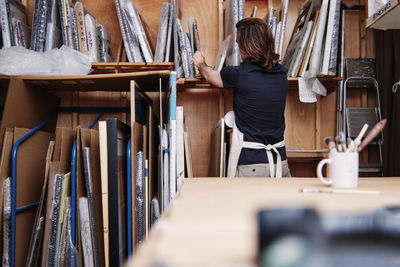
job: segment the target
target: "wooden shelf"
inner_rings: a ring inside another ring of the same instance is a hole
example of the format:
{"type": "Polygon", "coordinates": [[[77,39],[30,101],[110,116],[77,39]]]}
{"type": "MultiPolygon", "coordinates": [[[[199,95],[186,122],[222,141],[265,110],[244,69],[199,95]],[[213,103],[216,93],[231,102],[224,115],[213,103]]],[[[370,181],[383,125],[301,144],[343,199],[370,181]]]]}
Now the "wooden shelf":
{"type": "Polygon", "coordinates": [[[93,70],[91,74],[99,74],[122,73],[128,73],[144,71],[169,70],[172,71],[174,68],[174,63],[170,62],[152,63],[146,63],[142,62],[138,63],[122,62],[111,62],[109,63],[92,63],[92,68],[93,70]]]}
{"type": "Polygon", "coordinates": [[[215,88],[215,87],[203,79],[193,78],[181,78],[177,79],[177,86],[179,90],[182,90],[190,88],[195,88],[210,89],[215,88]]]}
{"type": "Polygon", "coordinates": [[[60,91],[65,90],[92,91],[130,91],[130,81],[133,80],[137,83],[142,90],[147,91],[159,91],[159,78],[162,78],[162,88],[167,88],[169,80],[170,72],[169,70],[160,70],[158,71],[146,71],[129,73],[107,74],[79,75],[81,76],[20,76],[24,81],[32,85],[36,85],[43,89],[60,91]]]}
{"type": "MultiPolygon", "coordinates": [[[[291,151],[287,151],[287,158],[290,160],[299,160],[304,159],[308,160],[312,159],[319,160],[323,158],[327,158],[329,153],[328,151],[320,152],[322,151],[311,152],[291,151]]],[[[289,149],[287,148],[287,150],[291,150],[289,149]]]]}
{"type": "MultiPolygon", "coordinates": [[[[177,80],[177,83],[178,89],[182,90],[190,88],[198,88],[207,89],[216,88],[210,84],[206,81],[202,79],[192,78],[181,78],[177,80]]],[[[319,79],[321,83],[325,86],[328,92],[329,93],[337,90],[337,82],[344,79],[342,78],[344,77],[321,77],[317,79],[319,79]]],[[[289,90],[293,90],[298,89],[298,78],[288,78],[289,90]]]]}
{"type": "Polygon", "coordinates": [[[400,29],[400,1],[398,0],[391,0],[387,3],[377,11],[371,16],[366,19],[366,27],[368,28],[383,29],[400,29]]]}
{"type": "MultiPolygon", "coordinates": [[[[89,75],[66,76],[35,76],[31,75],[23,76],[19,76],[28,83],[40,86],[49,90],[68,90],[91,91],[129,91],[130,86],[129,84],[130,80],[135,80],[144,91],[159,91],[159,82],[156,78],[161,77],[163,88],[168,87],[168,80],[170,73],[174,67],[173,62],[151,63],[109,62],[111,63],[93,63],[92,66],[93,71],[89,75]]],[[[0,75],[0,89],[8,87],[10,76],[0,75]]]]}

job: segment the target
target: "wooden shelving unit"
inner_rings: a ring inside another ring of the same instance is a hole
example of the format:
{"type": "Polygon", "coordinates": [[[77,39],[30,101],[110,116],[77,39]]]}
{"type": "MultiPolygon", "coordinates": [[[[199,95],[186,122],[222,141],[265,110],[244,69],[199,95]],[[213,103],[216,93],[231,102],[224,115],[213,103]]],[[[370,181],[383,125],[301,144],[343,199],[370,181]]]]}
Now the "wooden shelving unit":
{"type": "Polygon", "coordinates": [[[305,159],[305,160],[312,159],[318,160],[323,158],[327,158],[329,153],[328,151],[324,152],[307,152],[299,151],[293,152],[295,151],[290,151],[290,148],[287,148],[287,157],[290,159],[294,159],[298,160],[305,159]]]}
{"type": "Polygon", "coordinates": [[[91,74],[96,74],[119,73],[129,73],[143,71],[171,70],[171,72],[174,68],[174,63],[170,62],[152,63],[148,63],[142,62],[138,63],[124,62],[111,62],[109,63],[92,63],[92,68],[93,70],[91,74]]]}
{"type": "MultiPolygon", "coordinates": [[[[179,90],[183,90],[189,88],[200,88],[209,89],[213,88],[213,86],[203,79],[191,78],[181,78],[177,80],[177,85],[179,90]]],[[[337,87],[337,82],[344,79],[342,78],[344,77],[321,77],[317,79],[319,79],[321,83],[325,86],[329,94],[330,93],[336,91],[337,87]]],[[[298,88],[298,78],[288,78],[289,90],[294,90],[298,88]]]]}
{"type": "Polygon", "coordinates": [[[159,78],[163,79],[162,80],[163,89],[167,86],[170,73],[170,70],[158,70],[156,71],[144,71],[128,73],[106,74],[81,75],[79,76],[20,76],[24,81],[35,86],[40,86],[42,89],[58,91],[68,90],[77,91],[130,91],[130,81],[134,79],[141,89],[145,91],[159,91],[159,78]]]}
{"type": "Polygon", "coordinates": [[[371,16],[366,19],[366,27],[368,28],[381,29],[400,29],[400,1],[398,0],[391,0],[387,3],[377,11],[371,16]]]}
{"type": "MultiPolygon", "coordinates": [[[[167,87],[169,72],[174,69],[173,63],[136,63],[122,62],[118,60],[123,60],[121,33],[116,13],[114,1],[96,0],[82,0],[83,4],[100,23],[105,26],[111,37],[112,51],[118,62],[92,64],[92,73],[86,76],[40,77],[26,76],[22,77],[27,85],[32,89],[56,91],[64,106],[84,106],[95,105],[125,106],[129,104],[129,81],[133,79],[138,83],[140,88],[148,92],[154,103],[158,103],[159,98],[158,94],[151,91],[158,91],[159,85],[159,77],[161,77],[164,89],[167,87]],[[151,73],[150,77],[139,77],[144,72],[151,73]]],[[[221,115],[232,108],[232,90],[216,90],[203,80],[195,79],[178,79],[177,84],[177,105],[184,106],[184,114],[190,137],[194,165],[193,172],[196,177],[202,177],[207,176],[209,164],[210,144],[211,131],[221,115]],[[199,90],[189,90],[195,87],[199,90]]],[[[289,78],[289,88],[286,107],[286,130],[285,137],[288,146],[310,150],[324,149],[323,137],[327,135],[334,135],[336,118],[336,91],[338,83],[342,78],[334,77],[321,77],[319,79],[328,91],[328,95],[324,97],[318,97],[318,102],[310,104],[301,103],[298,98],[298,78],[289,78]]],[[[208,0],[204,1],[181,1],[179,17],[186,28],[186,22],[189,16],[195,17],[198,24],[202,50],[208,63],[214,62],[223,36],[223,12],[224,0],[208,0]]],[[[157,36],[160,13],[163,0],[135,0],[136,4],[140,7],[141,13],[152,33],[149,42],[154,46],[157,36]]],[[[296,0],[289,3],[288,15],[284,43],[284,52],[296,20],[296,16],[304,1],[296,0]]],[[[270,5],[276,7],[280,6],[280,1],[270,1],[252,0],[246,2],[246,17],[249,16],[254,6],[258,7],[257,17],[262,18],[267,14],[270,5]]],[[[68,126],[88,121],[92,119],[92,114],[63,114],[58,126],[68,126]]],[[[35,0],[27,0],[28,21],[32,21],[32,16],[35,4],[35,0]]],[[[290,152],[289,156],[295,158],[310,158],[315,159],[322,154],[305,153],[299,156],[290,152]]],[[[8,78],[0,79],[0,87],[7,87],[8,78]]]]}

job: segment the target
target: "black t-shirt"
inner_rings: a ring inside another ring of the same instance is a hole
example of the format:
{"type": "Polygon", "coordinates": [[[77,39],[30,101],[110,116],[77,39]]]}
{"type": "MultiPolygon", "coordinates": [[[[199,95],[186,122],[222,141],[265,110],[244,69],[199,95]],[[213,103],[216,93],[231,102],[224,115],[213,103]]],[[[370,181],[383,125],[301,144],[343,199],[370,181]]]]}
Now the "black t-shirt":
{"type": "MultiPolygon", "coordinates": [[[[244,141],[256,142],[266,144],[274,144],[284,140],[285,121],[284,116],[285,107],[288,84],[286,70],[282,65],[276,64],[270,71],[266,72],[259,66],[247,62],[243,62],[238,66],[229,66],[222,69],[220,73],[223,83],[224,88],[233,88],[234,92],[233,101],[233,107],[235,114],[235,121],[238,128],[243,134],[244,141]]],[[[253,149],[243,148],[240,155],[238,164],[246,164],[269,163],[264,149],[253,149]]],[[[286,160],[286,148],[277,148],[283,160],[286,160]]],[[[274,161],[276,164],[276,153],[272,153],[274,156],[274,161]]]]}

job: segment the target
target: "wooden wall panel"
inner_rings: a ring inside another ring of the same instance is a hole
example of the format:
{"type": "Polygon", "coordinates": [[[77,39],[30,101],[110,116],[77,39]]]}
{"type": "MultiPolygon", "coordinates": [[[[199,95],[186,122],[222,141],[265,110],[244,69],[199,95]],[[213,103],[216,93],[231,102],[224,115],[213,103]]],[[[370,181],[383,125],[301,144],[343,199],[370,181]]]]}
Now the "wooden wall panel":
{"type": "MultiPolygon", "coordinates": [[[[318,163],[320,159],[304,160],[292,160],[290,158],[288,162],[292,177],[316,177],[316,170],[318,163]]],[[[324,173],[326,170],[326,168],[324,168],[324,173]]]]}
{"type": "MultiPolygon", "coordinates": [[[[62,92],[52,92],[61,98],[60,106],[63,107],[129,107],[129,93],[101,92],[69,92],[66,91],[62,92]],[[120,95],[125,94],[125,97],[120,95]]],[[[57,127],[63,127],[74,128],[78,125],[82,127],[88,127],[99,114],[97,113],[59,113],[57,121],[57,127]]],[[[130,124],[130,112],[126,113],[105,113],[99,120],[103,120],[110,117],[116,117],[125,123],[130,124]]],[[[97,123],[93,129],[98,129],[97,123]]]]}
{"type": "Polygon", "coordinates": [[[334,137],[336,134],[336,118],[337,96],[336,92],[333,92],[324,97],[319,97],[318,102],[319,100],[319,112],[318,110],[319,118],[317,122],[316,147],[318,149],[324,149],[327,147],[324,141],[325,136],[330,136],[334,137]]]}
{"type": "Polygon", "coordinates": [[[257,6],[257,10],[256,17],[258,18],[265,19],[268,13],[268,5],[265,0],[253,0],[251,1],[246,1],[245,5],[246,9],[246,12],[245,17],[250,17],[254,6],[257,6]]]}
{"type": "Polygon", "coordinates": [[[199,35],[202,51],[206,59],[206,62],[210,65],[214,65],[215,59],[217,55],[219,46],[218,45],[218,0],[202,0],[200,1],[181,1],[181,19],[183,27],[186,32],[188,31],[187,22],[187,18],[190,16],[196,18],[198,26],[199,31],[199,35]]]}
{"type": "MultiPolygon", "coordinates": [[[[129,93],[101,92],[80,92],[78,98],[79,102],[78,103],[80,107],[125,107],[130,108],[130,102],[129,93]]],[[[97,113],[91,113],[87,114],[79,114],[79,123],[82,127],[86,127],[91,124],[94,119],[100,114],[97,113]]],[[[100,118],[103,120],[109,117],[115,117],[127,124],[130,125],[130,120],[125,113],[106,113],[100,118]]],[[[98,127],[96,124],[96,130],[98,127]]]]}
{"type": "Polygon", "coordinates": [[[286,101],[285,119],[286,123],[285,138],[286,145],[288,148],[305,149],[315,149],[315,105],[314,103],[301,103],[298,98],[298,90],[288,90],[286,101]]]}
{"type": "MultiPolygon", "coordinates": [[[[149,32],[150,34],[149,38],[150,38],[149,42],[153,43],[155,50],[155,47],[158,31],[160,15],[162,3],[168,1],[158,0],[135,0],[134,3],[136,3],[139,8],[142,18],[144,23],[148,25],[150,30],[149,32]]],[[[154,54],[154,49],[153,52],[154,54]]]]}
{"type": "Polygon", "coordinates": [[[219,100],[220,90],[198,89],[188,89],[177,94],[177,105],[183,105],[183,109],[186,125],[188,129],[191,148],[191,153],[193,165],[193,173],[194,177],[204,177],[208,175],[208,172],[210,157],[211,133],[215,125],[219,119],[219,100]]]}
{"type": "Polygon", "coordinates": [[[81,0],[81,1],[88,11],[93,15],[97,22],[103,25],[106,29],[110,35],[111,39],[113,56],[116,57],[118,50],[119,45],[121,42],[121,33],[118,21],[115,5],[114,1],[110,0],[106,1],[102,0],[81,0]]]}
{"type": "MultiPolygon", "coordinates": [[[[304,1],[300,0],[295,1],[291,1],[289,0],[288,12],[287,19],[285,34],[284,44],[283,49],[283,57],[285,54],[285,52],[291,35],[296,21],[299,14],[299,11],[304,1]]],[[[274,0],[274,6],[276,2],[280,2],[278,0],[274,0]]]]}

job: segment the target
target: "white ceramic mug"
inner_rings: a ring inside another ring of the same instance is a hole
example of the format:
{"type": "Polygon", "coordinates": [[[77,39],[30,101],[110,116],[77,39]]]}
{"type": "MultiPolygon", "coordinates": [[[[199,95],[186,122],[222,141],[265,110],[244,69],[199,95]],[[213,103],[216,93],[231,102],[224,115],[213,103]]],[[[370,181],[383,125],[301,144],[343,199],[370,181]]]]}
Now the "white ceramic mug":
{"type": "Polygon", "coordinates": [[[347,188],[353,188],[358,186],[358,181],[359,159],[358,152],[349,152],[351,153],[343,152],[331,152],[328,159],[324,159],[320,161],[317,167],[317,175],[324,184],[330,185],[334,187],[347,188]],[[325,164],[329,164],[328,172],[328,178],[324,177],[322,173],[322,169],[325,164]]]}

